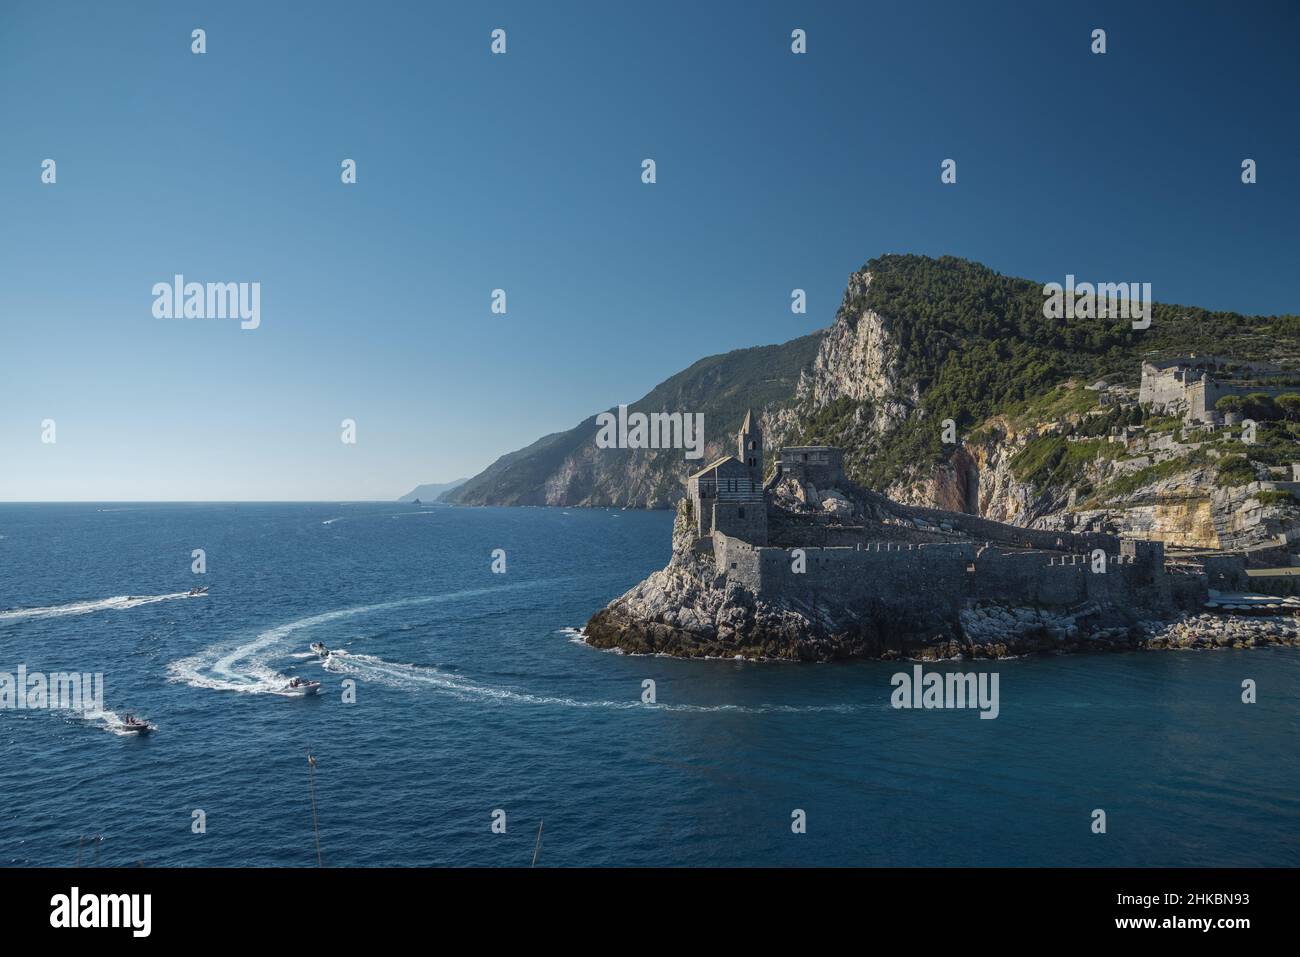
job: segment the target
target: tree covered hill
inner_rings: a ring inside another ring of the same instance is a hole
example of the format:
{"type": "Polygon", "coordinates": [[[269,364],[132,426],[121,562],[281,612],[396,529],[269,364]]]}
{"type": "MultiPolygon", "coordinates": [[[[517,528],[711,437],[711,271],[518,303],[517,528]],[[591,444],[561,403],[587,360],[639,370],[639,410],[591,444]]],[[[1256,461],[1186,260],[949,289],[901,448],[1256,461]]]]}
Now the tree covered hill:
{"type": "MultiPolygon", "coordinates": [[[[748,406],[762,411],[768,427],[768,466],[774,444],[831,444],[845,447],[847,472],[860,484],[879,490],[941,466],[954,454],[955,445],[942,442],[942,421],[951,418],[963,436],[997,414],[1021,412],[1069,379],[1135,386],[1143,358],[1217,354],[1244,360],[1300,360],[1300,317],[1249,316],[1156,301],[1148,329],[1134,329],[1128,318],[1045,318],[1043,283],[1002,275],[981,264],[957,258],[890,254],[873,259],[850,278],[844,300],[830,328],[783,344],[746,349],[704,358],[659,385],[630,408],[634,411],[704,412],[706,425],[706,460],[732,449],[733,436],[748,406]]],[[[680,450],[596,450],[594,415],[568,431],[551,434],[497,461],[443,499],[462,504],[511,504],[670,506],[682,495],[682,478],[699,463],[685,461],[680,450]]],[[[1127,277],[1078,277],[1093,281],[1127,277]]]]}
{"type": "Polygon", "coordinates": [[[1155,302],[1149,329],[1135,330],[1129,318],[1045,318],[1042,283],[1001,275],[981,264],[952,257],[932,258],[914,255],[885,255],[867,262],[861,273],[871,275],[864,291],[846,297],[837,316],[837,326],[853,326],[870,312],[895,348],[893,370],[878,373],[891,379],[892,398],[908,410],[895,427],[882,429],[868,402],[841,399],[818,405],[810,393],[801,397],[791,438],[806,444],[844,445],[850,474],[867,486],[883,489],[912,469],[943,462],[955,449],[942,441],[941,421],[951,418],[962,434],[997,413],[1043,396],[1067,378],[1104,379],[1114,384],[1137,384],[1142,359],[1216,353],[1242,359],[1295,359],[1300,353],[1300,319],[1294,316],[1254,316],[1155,302]]]}

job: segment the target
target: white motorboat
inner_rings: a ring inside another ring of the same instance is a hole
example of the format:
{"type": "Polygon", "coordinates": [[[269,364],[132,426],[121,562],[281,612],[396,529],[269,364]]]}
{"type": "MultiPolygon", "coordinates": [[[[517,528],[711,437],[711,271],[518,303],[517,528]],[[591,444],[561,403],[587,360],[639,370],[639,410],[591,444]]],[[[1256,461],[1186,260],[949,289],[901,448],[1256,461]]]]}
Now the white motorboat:
{"type": "Polygon", "coordinates": [[[121,726],[122,730],[129,732],[140,734],[147,734],[155,730],[156,727],[143,720],[139,719],[128,713],[123,716],[121,726]]]}
{"type": "Polygon", "coordinates": [[[322,658],[327,658],[331,653],[329,649],[323,643],[318,641],[309,646],[310,650],[322,658]]]}
{"type": "Polygon", "coordinates": [[[208,586],[197,586],[188,591],[188,597],[198,597],[207,595],[208,591],[208,586]]]}
{"type": "Polygon", "coordinates": [[[320,682],[298,677],[293,677],[281,691],[282,694],[294,696],[306,696],[318,693],[320,688],[320,682]]]}

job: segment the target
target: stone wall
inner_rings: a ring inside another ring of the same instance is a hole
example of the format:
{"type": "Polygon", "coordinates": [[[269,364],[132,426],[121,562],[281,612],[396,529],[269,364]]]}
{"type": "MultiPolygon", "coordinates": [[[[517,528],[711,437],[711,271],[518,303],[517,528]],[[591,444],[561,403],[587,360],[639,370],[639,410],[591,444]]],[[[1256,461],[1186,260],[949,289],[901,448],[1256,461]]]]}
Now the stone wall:
{"type": "Polygon", "coordinates": [[[766,545],[768,540],[767,535],[767,508],[761,500],[756,502],[741,502],[718,499],[712,502],[712,529],[756,545],[766,545]]]}
{"type": "Polygon", "coordinates": [[[844,485],[843,464],[843,450],[832,447],[810,446],[806,447],[786,447],[781,449],[777,474],[781,478],[794,478],[801,484],[811,484],[819,491],[844,485]]]}
{"type": "Polygon", "coordinates": [[[970,543],[870,543],[847,547],[804,547],[804,572],[795,571],[794,549],[757,546],[715,533],[715,557],[720,571],[766,602],[818,608],[852,615],[895,614],[953,620],[967,601],[988,600],[1010,604],[1072,608],[1091,602],[1120,618],[1167,611],[1176,605],[1192,608],[1206,599],[1205,576],[1191,576],[1176,589],[1164,567],[1162,544],[1126,541],[1106,554],[1105,571],[1093,571],[1093,554],[1007,550],[970,543]]]}
{"type": "Polygon", "coordinates": [[[977,541],[1001,542],[1027,548],[1046,549],[1063,549],[1087,553],[1099,547],[1108,553],[1120,550],[1120,540],[1117,536],[1104,533],[1079,533],[1018,527],[972,515],[916,506],[900,506],[904,514],[920,519],[928,525],[950,528],[977,541]]]}
{"type": "Polygon", "coordinates": [[[1187,376],[1186,369],[1179,364],[1193,360],[1178,360],[1171,363],[1159,365],[1144,361],[1141,367],[1141,377],[1138,403],[1151,407],[1155,412],[1163,412],[1170,407],[1185,402],[1185,380],[1187,376]]]}

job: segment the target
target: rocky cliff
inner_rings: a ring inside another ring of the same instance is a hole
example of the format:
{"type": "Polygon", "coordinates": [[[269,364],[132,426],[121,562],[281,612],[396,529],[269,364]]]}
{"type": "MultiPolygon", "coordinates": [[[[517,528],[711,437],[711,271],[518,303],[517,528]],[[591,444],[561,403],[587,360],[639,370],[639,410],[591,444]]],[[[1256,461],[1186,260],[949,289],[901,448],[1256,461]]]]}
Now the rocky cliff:
{"type": "MultiPolygon", "coordinates": [[[[706,412],[708,442],[703,460],[731,451],[732,435],[747,405],[761,410],[770,467],[774,450],[785,444],[827,444],[843,447],[849,477],[902,502],[962,511],[1020,525],[1046,528],[1103,527],[1146,530],[1172,544],[1257,543],[1289,535],[1297,524],[1277,487],[1263,486],[1264,501],[1221,482],[1211,449],[1177,450],[1112,443],[1109,430],[1170,429],[1169,423],[1153,423],[1124,397],[1134,387],[1143,356],[1165,350],[1219,349],[1244,358],[1270,358],[1294,336],[1285,335],[1287,317],[1251,317],[1155,303],[1152,328],[1138,333],[1127,322],[1093,319],[1045,320],[1040,283],[1002,276],[976,263],[946,257],[881,256],[850,276],[833,323],[824,332],[785,344],[711,357],[664,382],[632,409],[706,412]],[[1108,395],[1084,387],[1099,380],[1108,385],[1108,395]],[[1187,468],[1169,463],[1185,452],[1187,468]]],[[[682,497],[682,479],[702,462],[685,461],[679,452],[596,449],[594,418],[504,457],[446,498],[462,504],[526,504],[670,507],[682,497]]],[[[1300,457],[1299,422],[1276,431],[1268,455],[1249,449],[1256,472],[1237,474],[1237,488],[1270,480],[1264,469],[1300,457]]],[[[1195,445],[1180,435],[1175,446],[1195,445]]]]}

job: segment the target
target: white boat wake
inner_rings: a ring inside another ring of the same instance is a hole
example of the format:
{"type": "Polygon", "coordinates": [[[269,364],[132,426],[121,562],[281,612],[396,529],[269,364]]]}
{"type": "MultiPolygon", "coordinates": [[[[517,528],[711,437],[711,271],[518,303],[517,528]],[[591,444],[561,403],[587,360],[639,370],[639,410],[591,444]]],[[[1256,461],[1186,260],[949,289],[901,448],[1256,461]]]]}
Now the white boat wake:
{"type": "Polygon", "coordinates": [[[128,728],[123,719],[118,713],[107,709],[100,711],[88,711],[77,715],[86,725],[121,737],[137,737],[139,733],[137,730],[128,728]]]}
{"type": "Polygon", "coordinates": [[[724,712],[754,714],[829,712],[849,713],[860,709],[852,705],[785,705],[775,704],[745,705],[704,705],[680,703],[645,704],[637,697],[621,700],[580,700],[567,697],[541,695],[482,685],[463,677],[431,667],[391,662],[375,656],[334,650],[323,663],[325,670],[337,674],[355,677],[364,682],[372,682],[403,690],[433,689],[447,692],[461,699],[483,698],[515,703],[583,708],[633,710],[657,710],[671,712],[704,713],[724,712]]]}
{"type": "Polygon", "coordinates": [[[194,655],[172,662],[168,667],[172,680],[183,682],[193,687],[256,694],[280,694],[290,679],[268,665],[272,659],[294,656],[286,646],[299,642],[299,633],[331,622],[390,609],[451,601],[457,599],[551,584],[557,579],[497,585],[489,588],[472,589],[432,596],[424,596],[335,610],[300,619],[262,631],[250,640],[232,645],[214,645],[194,655]]]}
{"type": "MultiPolygon", "coordinates": [[[[508,590],[547,586],[564,579],[552,579],[468,590],[334,610],[303,618],[262,631],[250,640],[239,643],[213,646],[197,654],[169,664],[170,679],[198,688],[253,694],[281,694],[289,678],[270,666],[272,660],[300,660],[307,656],[300,650],[304,632],[328,623],[391,609],[450,601],[508,590]]],[[[851,713],[862,709],[850,704],[812,705],[761,704],[757,705],[703,705],[680,703],[643,704],[637,695],[621,700],[582,700],[484,685],[464,677],[429,666],[392,662],[370,654],[333,650],[320,664],[328,672],[407,691],[434,690],[463,699],[482,699],[509,703],[580,708],[657,710],[671,712],[763,714],[828,712],[851,713]]]]}
{"type": "Polygon", "coordinates": [[[118,596],[102,599],[75,602],[54,606],[14,609],[0,612],[0,623],[23,620],[55,618],[87,614],[107,610],[124,611],[138,607],[176,599],[189,597],[188,591],[154,596],[118,596]]]}

